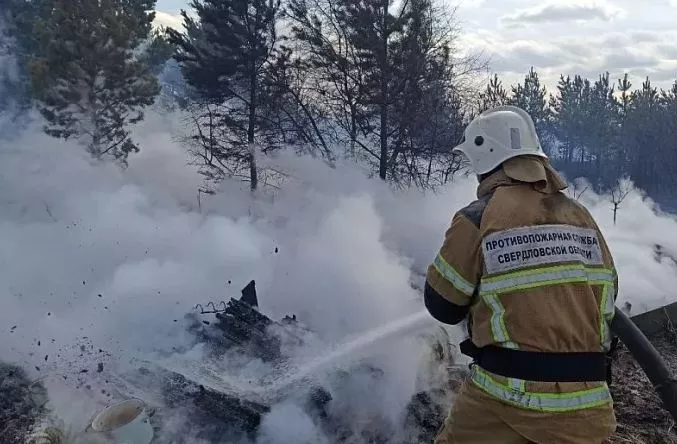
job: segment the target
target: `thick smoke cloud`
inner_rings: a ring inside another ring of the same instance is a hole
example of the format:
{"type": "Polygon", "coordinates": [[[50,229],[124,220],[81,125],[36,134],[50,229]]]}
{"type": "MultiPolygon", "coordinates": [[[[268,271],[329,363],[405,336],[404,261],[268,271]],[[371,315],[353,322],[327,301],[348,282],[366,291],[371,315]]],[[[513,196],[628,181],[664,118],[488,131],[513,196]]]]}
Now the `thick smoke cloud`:
{"type": "MultiPolygon", "coordinates": [[[[12,140],[0,140],[0,333],[0,359],[24,364],[36,378],[48,376],[53,403],[68,422],[87,417],[105,401],[94,392],[72,391],[60,376],[95,367],[101,359],[80,353],[83,340],[106,356],[106,365],[123,365],[135,359],[161,359],[194,366],[205,365],[184,329],[183,318],[197,304],[234,298],[248,281],[256,279],[261,309],[275,319],[293,313],[328,343],[359,337],[360,333],[422,311],[420,291],[421,275],[434,256],[454,212],[473,199],[476,182],[462,177],[439,194],[395,193],[379,181],[367,179],[363,171],[348,164],[332,169],[313,159],[285,155],[262,162],[287,174],[281,188],[264,191],[253,202],[244,183],[225,182],[217,195],[197,198],[200,179],[178,139],[183,129],[179,117],[151,115],[135,134],[144,151],[133,157],[127,170],[91,161],[81,147],[46,137],[35,126],[12,140]]],[[[675,300],[677,250],[677,221],[671,216],[657,214],[637,190],[624,200],[615,227],[609,198],[588,192],[581,199],[597,218],[610,243],[620,275],[620,302],[631,301],[635,313],[675,300]],[[661,244],[664,255],[657,258],[654,245],[661,244]]],[[[357,379],[350,395],[336,397],[346,411],[369,411],[395,421],[416,387],[422,349],[408,334],[381,345],[374,352],[386,373],[384,386],[366,390],[357,379]]],[[[261,442],[276,434],[294,442],[322,442],[321,433],[296,405],[276,406],[263,422],[261,442]]],[[[259,372],[256,362],[239,371],[259,372]]]]}

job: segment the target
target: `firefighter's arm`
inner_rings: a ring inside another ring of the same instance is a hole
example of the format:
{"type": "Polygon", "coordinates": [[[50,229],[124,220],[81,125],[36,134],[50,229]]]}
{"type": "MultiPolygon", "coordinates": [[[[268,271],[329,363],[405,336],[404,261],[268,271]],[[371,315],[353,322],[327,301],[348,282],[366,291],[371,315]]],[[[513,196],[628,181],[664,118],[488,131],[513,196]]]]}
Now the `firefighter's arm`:
{"type": "MultiPolygon", "coordinates": [[[[615,316],[615,304],[618,294],[618,276],[613,257],[607,242],[599,227],[595,222],[595,227],[600,241],[600,245],[602,249],[606,267],[610,269],[612,273],[612,280],[613,284],[606,289],[607,293],[606,297],[611,298],[613,302],[603,314],[609,330],[615,316]]],[[[607,382],[611,385],[611,367],[614,355],[619,343],[619,338],[615,335],[613,331],[609,331],[610,339],[609,349],[607,351],[607,382]]]]}
{"type": "Polygon", "coordinates": [[[612,271],[613,275],[613,287],[609,296],[612,297],[614,302],[617,300],[618,292],[618,276],[614,260],[607,242],[599,228],[597,228],[601,246],[603,250],[605,258],[606,266],[612,271]]]}
{"type": "MultiPolygon", "coordinates": [[[[610,330],[615,314],[615,305],[618,295],[618,284],[619,286],[618,275],[614,261],[607,244],[602,236],[602,242],[608,254],[610,265],[613,275],[613,285],[610,289],[610,293],[607,297],[612,297],[614,302],[612,312],[606,315],[606,321],[610,330]]],[[[612,330],[610,331],[611,341],[608,353],[610,357],[615,353],[619,343],[619,339],[612,330]]],[[[609,377],[609,384],[611,380],[609,377]]]]}
{"type": "Polygon", "coordinates": [[[430,314],[437,320],[446,324],[455,325],[466,319],[481,273],[480,242],[479,231],[475,225],[462,214],[458,213],[454,216],[450,227],[446,232],[444,242],[432,264],[428,267],[424,295],[425,305],[430,314]]]}
{"type": "MultiPolygon", "coordinates": [[[[611,270],[613,278],[613,285],[607,289],[608,292],[607,297],[612,298],[615,306],[618,294],[618,276],[614,260],[607,242],[598,226],[597,230],[600,241],[600,245],[602,249],[606,267],[611,270]]],[[[610,324],[614,317],[615,311],[607,314],[607,320],[610,324]]]]}

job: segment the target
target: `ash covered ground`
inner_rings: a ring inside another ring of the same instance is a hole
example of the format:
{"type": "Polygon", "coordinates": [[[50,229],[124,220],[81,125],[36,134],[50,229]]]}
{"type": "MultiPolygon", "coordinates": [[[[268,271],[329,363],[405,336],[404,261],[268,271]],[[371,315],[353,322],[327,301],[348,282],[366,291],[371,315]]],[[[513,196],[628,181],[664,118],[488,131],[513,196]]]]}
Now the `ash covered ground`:
{"type": "MultiPolygon", "coordinates": [[[[613,378],[611,389],[615,404],[615,410],[619,424],[616,434],[613,436],[612,443],[655,444],[672,444],[677,443],[677,430],[670,414],[662,407],[661,400],[653,389],[650,382],[640,367],[622,344],[617,351],[613,371],[613,378]]],[[[677,371],[677,332],[668,330],[648,336],[651,341],[663,358],[673,374],[677,371]]]]}
{"type": "MultiPolygon", "coordinates": [[[[104,350],[98,350],[85,342],[79,346],[81,361],[98,364],[83,365],[62,376],[64,382],[75,386],[81,395],[104,399],[107,406],[135,395],[147,402],[153,413],[151,420],[155,433],[154,444],[239,443],[291,443],[293,436],[272,438],[266,432],[267,428],[279,429],[270,421],[284,420],[290,409],[307,420],[307,428],[314,429],[314,443],[389,443],[430,442],[441,425],[463,369],[448,365],[453,359],[448,337],[439,328],[423,339],[429,347],[428,360],[421,374],[425,389],[414,393],[400,417],[394,418],[373,408],[357,411],[342,398],[353,391],[377,386],[384,375],[383,370],[364,359],[352,360],[343,366],[329,362],[331,370],[315,369],[321,378],[312,372],[298,378],[279,379],[279,374],[298,375],[286,352],[297,347],[309,347],[318,338],[292,314],[276,322],[259,311],[254,281],[242,291],[242,297],[218,304],[200,305],[177,324],[186,328],[211,361],[229,360],[229,369],[238,358],[244,367],[254,362],[272,369],[271,389],[254,384],[250,387],[225,381],[216,368],[202,362],[194,366],[202,369],[193,373],[177,371],[143,361],[126,367],[111,369],[104,350]]],[[[0,422],[3,426],[0,444],[37,443],[47,428],[56,427],[65,432],[60,444],[109,443],[106,438],[64,423],[51,413],[45,388],[40,380],[31,381],[20,367],[4,366],[0,375],[0,385],[5,395],[0,402],[0,422]]],[[[300,431],[299,443],[308,442],[309,430],[300,431]]]]}
{"type": "MultiPolygon", "coordinates": [[[[316,432],[316,443],[430,443],[441,426],[454,395],[466,373],[463,365],[452,365],[456,353],[448,345],[448,338],[438,330],[436,335],[428,335],[429,358],[425,373],[425,389],[412,396],[399,422],[382,415],[363,416],[364,412],[349,412],[336,395],[354,390],[356,378],[363,384],[376,383],[384,372],[366,361],[356,361],[341,370],[330,371],[322,381],[309,376],[281,385],[276,391],[248,390],[239,387],[225,388],[213,374],[211,380],[195,373],[195,379],[159,366],[131,366],[122,374],[113,374],[102,362],[90,371],[82,368],[76,377],[78,388],[90,394],[96,389],[112,403],[129,396],[132,387],[143,387],[154,413],[151,419],[155,432],[154,443],[168,444],[282,442],[265,436],[266,424],[280,407],[295,409],[316,432]]],[[[205,349],[205,354],[215,360],[228,356],[250,357],[278,369],[290,364],[284,350],[306,345],[317,338],[292,314],[276,322],[258,310],[254,282],[244,289],[242,298],[219,304],[208,304],[187,315],[183,324],[205,349]]],[[[621,344],[616,352],[612,388],[619,427],[610,443],[677,443],[677,434],[671,417],[663,408],[644,373],[621,344]]],[[[40,380],[31,381],[20,367],[5,365],[0,368],[0,389],[3,395],[0,405],[0,444],[22,444],[30,441],[38,427],[51,424],[47,393],[40,380]]],[[[677,333],[669,329],[649,337],[673,371],[677,371],[677,333]]],[[[64,444],[94,442],[95,437],[74,433],[64,444]]],[[[81,354],[104,355],[103,351],[80,345],[81,354]]]]}

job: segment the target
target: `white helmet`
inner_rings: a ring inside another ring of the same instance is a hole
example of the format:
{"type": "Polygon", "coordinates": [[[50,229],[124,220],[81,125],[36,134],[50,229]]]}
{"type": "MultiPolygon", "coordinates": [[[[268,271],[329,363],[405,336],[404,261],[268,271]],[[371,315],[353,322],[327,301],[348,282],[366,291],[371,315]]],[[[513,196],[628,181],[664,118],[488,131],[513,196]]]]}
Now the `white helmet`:
{"type": "Polygon", "coordinates": [[[484,112],[474,119],[466,128],[462,142],[451,151],[455,153],[462,153],[470,162],[474,171],[478,175],[488,173],[507,160],[516,156],[531,155],[547,158],[540,144],[533,120],[527,112],[520,108],[513,106],[499,106],[484,112]]]}

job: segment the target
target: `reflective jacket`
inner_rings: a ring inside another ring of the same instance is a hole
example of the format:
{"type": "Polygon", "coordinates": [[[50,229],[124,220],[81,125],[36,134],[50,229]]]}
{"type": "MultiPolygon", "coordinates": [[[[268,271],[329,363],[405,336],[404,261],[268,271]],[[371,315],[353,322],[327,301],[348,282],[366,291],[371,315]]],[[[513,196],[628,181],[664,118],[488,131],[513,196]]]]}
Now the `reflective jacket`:
{"type": "Polygon", "coordinates": [[[504,163],[503,168],[480,183],[477,200],[455,214],[438,255],[428,269],[425,293],[426,307],[437,320],[454,325],[469,315],[472,345],[479,354],[471,372],[473,382],[489,394],[510,404],[529,409],[553,412],[575,410],[603,405],[612,402],[602,367],[610,343],[609,325],[613,317],[617,288],[617,277],[609,248],[595,221],[584,207],[560,191],[567,186],[546,161],[530,158],[516,158],[504,163]]]}

